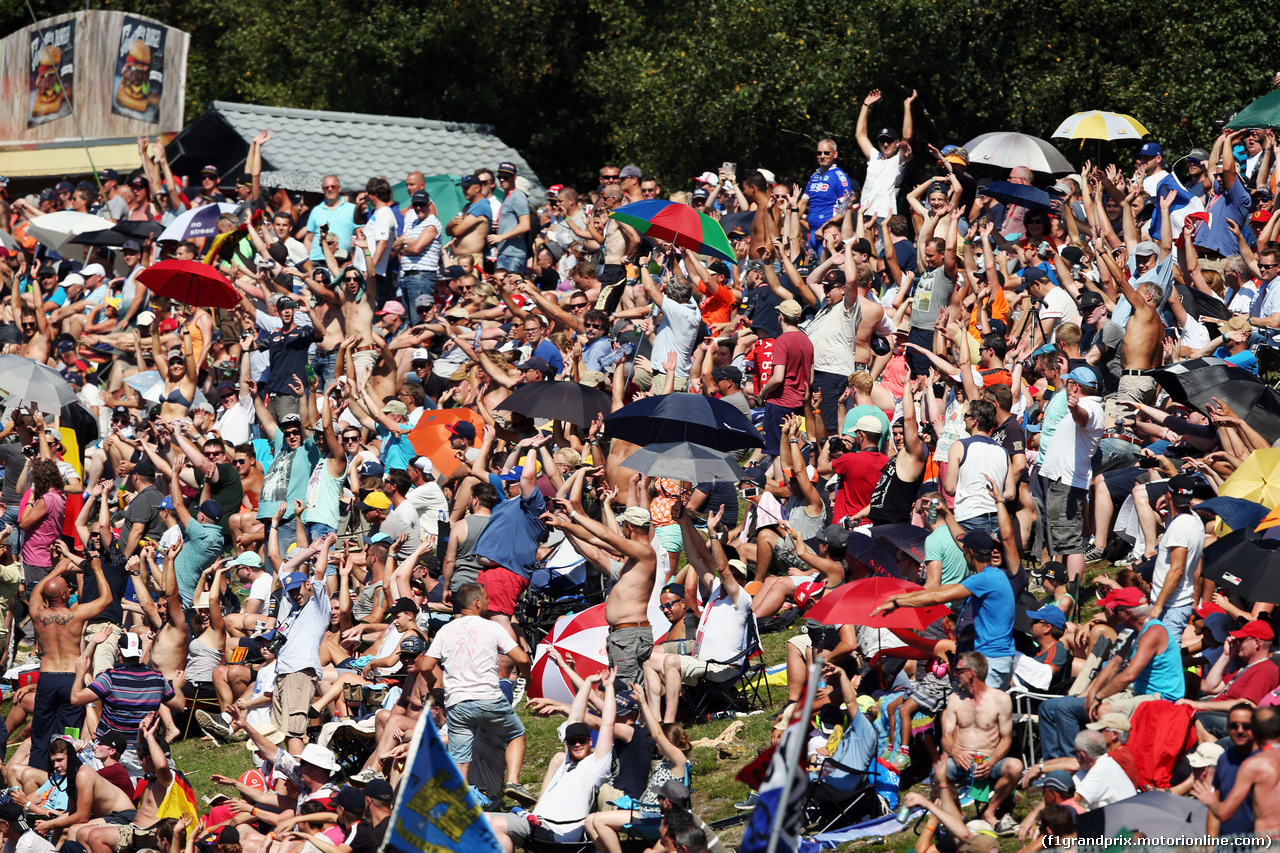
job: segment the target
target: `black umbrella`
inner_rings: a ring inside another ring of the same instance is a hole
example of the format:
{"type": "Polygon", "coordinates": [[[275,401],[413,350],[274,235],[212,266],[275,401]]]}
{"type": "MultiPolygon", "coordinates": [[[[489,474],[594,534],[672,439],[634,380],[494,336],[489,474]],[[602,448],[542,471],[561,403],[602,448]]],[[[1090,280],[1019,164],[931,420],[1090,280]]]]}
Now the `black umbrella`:
{"type": "Polygon", "coordinates": [[[1134,796],[1082,814],[1077,818],[1077,831],[1081,838],[1114,838],[1124,830],[1140,832],[1149,837],[1202,836],[1205,825],[1207,807],[1194,798],[1174,796],[1166,791],[1155,790],[1140,793],[1134,796]]]}
{"type": "Polygon", "coordinates": [[[896,578],[901,578],[901,573],[898,568],[895,554],[888,550],[871,536],[860,533],[854,532],[849,535],[846,553],[851,558],[871,568],[876,574],[896,578]]]}
{"type": "Polygon", "coordinates": [[[994,182],[979,190],[980,194],[993,198],[1003,203],[1046,212],[1053,212],[1052,197],[1045,191],[1029,185],[1014,184],[1007,181],[994,182]]]}
{"type": "Polygon", "coordinates": [[[920,564],[925,562],[924,544],[929,531],[909,523],[890,524],[876,525],[871,528],[872,537],[905,552],[920,564]]]}
{"type": "Polygon", "coordinates": [[[601,414],[608,411],[611,404],[611,396],[598,389],[568,381],[546,381],[526,384],[518,388],[494,408],[525,415],[531,418],[543,418],[566,421],[581,427],[587,427],[601,414]]]}
{"type": "Polygon", "coordinates": [[[141,241],[149,237],[157,237],[164,231],[164,226],[153,220],[138,221],[130,220],[121,220],[114,225],[113,230],[126,234],[135,239],[141,241]]]}
{"type": "Polygon", "coordinates": [[[85,233],[71,237],[67,242],[73,244],[115,247],[122,246],[127,241],[135,238],[113,228],[85,233]]]}
{"type": "Polygon", "coordinates": [[[1207,414],[1207,407],[1215,396],[1219,398],[1270,442],[1280,438],[1280,394],[1261,381],[1257,376],[1238,366],[1217,357],[1206,357],[1174,363],[1168,366],[1147,371],[1168,393],[1172,399],[1207,414]]]}
{"type": "Polygon", "coordinates": [[[738,482],[742,477],[742,469],[729,454],[689,442],[651,444],[634,451],[620,463],[624,467],[649,475],[665,477],[695,483],[718,481],[738,482]]]}
{"type": "Polygon", "coordinates": [[[699,394],[678,392],[642,398],[604,417],[607,436],[643,446],[662,443],[675,443],[685,441],[726,452],[750,449],[764,446],[763,440],[748,417],[730,404],[699,394]]]}
{"type": "Polygon", "coordinates": [[[1214,559],[1210,563],[1207,551],[1202,570],[1202,577],[1213,581],[1223,589],[1234,593],[1248,603],[1280,603],[1280,539],[1251,538],[1241,535],[1250,531],[1240,531],[1225,538],[1235,540],[1234,545],[1214,550],[1214,559]]]}
{"type": "Polygon", "coordinates": [[[746,211],[742,212],[734,213],[723,215],[720,219],[720,224],[726,235],[730,235],[734,230],[739,230],[748,235],[751,233],[752,226],[755,215],[755,211],[746,211]]]}

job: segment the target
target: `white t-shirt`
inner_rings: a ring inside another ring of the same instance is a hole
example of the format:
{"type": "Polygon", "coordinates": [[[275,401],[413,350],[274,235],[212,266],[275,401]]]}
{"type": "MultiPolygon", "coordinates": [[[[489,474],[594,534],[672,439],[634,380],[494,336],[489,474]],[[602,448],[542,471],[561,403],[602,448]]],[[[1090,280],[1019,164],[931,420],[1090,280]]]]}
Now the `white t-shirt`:
{"type": "Polygon", "coordinates": [[[747,638],[747,619],[751,618],[751,597],[742,586],[738,588],[736,601],[725,595],[721,596],[722,584],[717,580],[713,585],[699,622],[697,633],[697,649],[696,656],[699,660],[724,662],[733,660],[745,650],[747,638]]]}
{"type": "Polygon", "coordinates": [[[896,198],[901,172],[901,155],[897,153],[887,159],[877,150],[868,163],[866,178],[861,196],[862,210],[879,218],[887,218],[896,214],[896,198]]]}
{"type": "Polygon", "coordinates": [[[500,699],[504,697],[498,686],[499,673],[498,656],[509,652],[516,645],[514,640],[499,624],[475,615],[457,617],[440,629],[427,652],[428,656],[442,662],[444,667],[443,685],[448,707],[463,701],[500,699]]]}
{"type": "Polygon", "coordinates": [[[1089,810],[1101,808],[1121,800],[1136,796],[1137,792],[1130,779],[1121,766],[1111,756],[1103,754],[1088,771],[1079,770],[1073,775],[1076,781],[1075,794],[1076,801],[1089,810]]]}
{"type": "Polygon", "coordinates": [[[375,255],[377,242],[386,241],[388,245],[375,266],[375,275],[385,275],[391,254],[389,244],[396,239],[398,231],[398,225],[394,214],[389,205],[376,209],[364,227],[364,231],[370,254],[375,255]]]}
{"type": "Polygon", "coordinates": [[[449,503],[441,488],[434,480],[412,489],[405,495],[406,501],[419,516],[419,537],[438,535],[440,524],[447,522],[449,511],[449,503]]]}
{"type": "Polygon", "coordinates": [[[232,445],[239,445],[249,442],[251,437],[250,428],[257,418],[251,395],[240,394],[235,402],[229,409],[223,408],[218,411],[215,421],[215,427],[226,442],[232,445]]]}
{"type": "Polygon", "coordinates": [[[1046,295],[1039,313],[1040,318],[1052,320],[1053,335],[1056,340],[1056,329],[1064,322],[1080,323],[1080,314],[1078,308],[1066,290],[1060,287],[1054,287],[1046,295]]]}
{"type": "Polygon", "coordinates": [[[270,600],[273,588],[274,580],[270,572],[264,572],[251,583],[250,590],[247,597],[247,601],[260,601],[264,602],[264,606],[260,609],[259,613],[265,613],[267,608],[266,603],[270,600]]]}
{"type": "Polygon", "coordinates": [[[661,308],[663,319],[657,330],[650,358],[651,364],[655,373],[663,371],[667,355],[673,349],[677,352],[676,377],[688,379],[691,363],[691,358],[698,330],[702,322],[701,313],[696,303],[691,300],[685,303],[678,303],[669,297],[663,299],[661,308]]]}
{"type": "Polygon", "coordinates": [[[585,817],[592,811],[597,789],[610,778],[612,771],[612,758],[607,754],[602,760],[593,753],[574,765],[566,760],[557,771],[532,810],[533,814],[544,819],[544,827],[553,833],[555,842],[576,842],[582,840],[585,817]]]}
{"type": "MultiPolygon", "coordinates": [[[[1040,472],[1046,479],[1064,483],[1077,488],[1086,488],[1090,478],[1091,457],[1100,443],[1104,428],[1104,410],[1102,398],[1094,396],[1080,397],[1080,406],[1089,414],[1085,426],[1079,426],[1070,412],[1061,420],[1047,448],[1042,453],[1040,472]]],[[[1057,393],[1067,393],[1065,388],[1057,393]]]]}
{"type": "Polygon", "coordinates": [[[1175,547],[1187,548],[1185,568],[1178,588],[1171,593],[1164,606],[1165,611],[1193,603],[1193,578],[1201,557],[1205,541],[1205,526],[1194,513],[1180,513],[1170,521],[1159,543],[1152,579],[1153,600],[1157,599],[1164,587],[1165,579],[1170,569],[1170,550],[1175,547]]]}
{"type": "Polygon", "coordinates": [[[847,308],[843,299],[832,306],[825,306],[801,329],[809,336],[814,348],[813,370],[846,375],[853,372],[856,365],[856,336],[861,317],[861,305],[856,300],[852,307],[847,308]]]}

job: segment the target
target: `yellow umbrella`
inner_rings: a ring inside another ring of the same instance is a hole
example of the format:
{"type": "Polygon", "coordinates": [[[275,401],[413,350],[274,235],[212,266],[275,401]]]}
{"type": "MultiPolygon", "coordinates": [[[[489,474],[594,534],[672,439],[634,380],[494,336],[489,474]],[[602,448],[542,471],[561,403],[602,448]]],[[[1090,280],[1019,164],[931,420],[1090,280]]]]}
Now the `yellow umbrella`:
{"type": "MultiPolygon", "coordinates": [[[[1269,448],[1254,451],[1231,476],[1224,481],[1218,492],[1220,496],[1234,497],[1251,500],[1273,509],[1280,505],[1280,448],[1269,448]]],[[[1262,524],[1268,523],[1265,518],[1262,524]]]]}
{"type": "Polygon", "coordinates": [[[1074,114],[1065,120],[1051,136],[1055,138],[1113,140],[1139,140],[1150,132],[1138,121],[1129,115],[1094,110],[1074,114]]]}

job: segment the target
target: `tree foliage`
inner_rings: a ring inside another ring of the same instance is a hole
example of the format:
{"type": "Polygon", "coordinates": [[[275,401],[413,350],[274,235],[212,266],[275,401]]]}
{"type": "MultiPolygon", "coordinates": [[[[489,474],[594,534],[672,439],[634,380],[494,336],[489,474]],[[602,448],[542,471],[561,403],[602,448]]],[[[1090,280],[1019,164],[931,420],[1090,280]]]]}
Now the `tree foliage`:
{"type": "MultiPolygon", "coordinates": [[[[1208,5],[1179,0],[1156,4],[1128,0],[635,0],[479,0],[407,4],[385,0],[271,0],[111,0],[101,5],[152,16],[192,33],[187,92],[189,118],[217,99],[293,107],[405,115],[493,124],[500,137],[520,150],[544,180],[584,181],[603,161],[636,162],[674,188],[687,186],[689,177],[729,159],[746,169],[764,165],[783,175],[811,170],[813,142],[826,135],[838,140],[846,163],[855,159],[854,127],[865,91],[880,87],[887,97],[871,116],[872,129],[901,123],[900,100],[917,88],[916,137],[941,144],[959,143],[988,130],[1019,130],[1047,138],[1062,119],[1080,109],[1106,109],[1133,114],[1174,151],[1211,142],[1214,120],[1268,91],[1273,77],[1280,6],[1233,0],[1208,5]]],[[[25,2],[0,0],[0,23],[6,32],[30,22],[25,2]]],[[[81,7],[76,2],[34,3],[40,18],[81,7]]],[[[1063,151],[1079,160],[1079,146],[1063,143],[1063,151]]]]}

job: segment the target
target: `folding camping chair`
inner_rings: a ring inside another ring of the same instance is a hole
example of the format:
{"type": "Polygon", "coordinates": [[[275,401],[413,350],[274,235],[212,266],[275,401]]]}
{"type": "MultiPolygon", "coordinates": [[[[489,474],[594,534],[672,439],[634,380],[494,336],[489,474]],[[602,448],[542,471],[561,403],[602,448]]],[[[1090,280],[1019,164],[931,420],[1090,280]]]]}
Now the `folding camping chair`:
{"type": "Polygon", "coordinates": [[[878,741],[873,724],[859,712],[847,725],[833,754],[823,759],[812,776],[804,807],[805,824],[811,835],[886,814],[888,810],[878,794],[871,775],[878,741]]]}
{"type": "Polygon", "coordinates": [[[686,686],[682,692],[690,715],[697,720],[716,712],[735,711],[746,713],[771,707],[773,703],[766,665],[764,661],[755,616],[751,615],[747,621],[744,651],[731,660],[707,662],[711,663],[732,666],[738,670],[732,678],[717,683],[706,679],[691,687],[686,686]]]}

